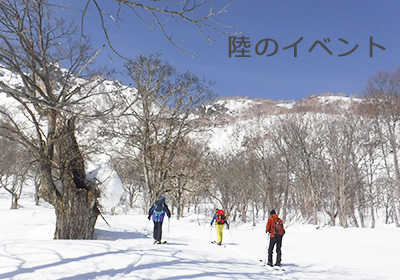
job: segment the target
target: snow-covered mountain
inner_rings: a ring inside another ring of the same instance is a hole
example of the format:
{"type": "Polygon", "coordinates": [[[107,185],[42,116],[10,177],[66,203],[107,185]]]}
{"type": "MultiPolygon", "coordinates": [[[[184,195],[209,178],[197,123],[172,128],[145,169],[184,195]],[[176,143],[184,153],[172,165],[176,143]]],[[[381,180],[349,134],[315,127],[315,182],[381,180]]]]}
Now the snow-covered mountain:
{"type": "Polygon", "coordinates": [[[353,104],[357,104],[361,102],[361,98],[354,96],[349,97],[342,93],[337,94],[329,93],[323,93],[319,95],[314,94],[302,99],[295,101],[289,101],[281,100],[275,101],[270,99],[252,98],[238,96],[218,98],[213,102],[201,107],[195,113],[208,120],[207,125],[213,129],[204,130],[201,135],[197,134],[196,138],[200,141],[208,143],[210,148],[223,153],[240,150],[242,149],[242,144],[245,138],[258,136],[260,132],[265,131],[280,117],[289,115],[320,114],[336,116],[345,113],[353,104]]]}
{"type": "Polygon", "coordinates": [[[260,116],[305,112],[316,112],[337,113],[347,109],[354,102],[359,102],[360,98],[356,96],[352,96],[348,97],[342,93],[337,94],[326,92],[319,95],[315,94],[311,95],[308,97],[295,101],[290,101],[280,100],[276,101],[269,99],[253,98],[253,99],[241,96],[236,96],[219,98],[212,103],[202,107],[198,112],[211,116],[223,116],[227,118],[231,116],[233,120],[238,119],[249,119],[260,116]]]}
{"type": "MultiPolygon", "coordinates": [[[[222,143],[230,142],[230,145],[222,144],[224,148],[234,149],[239,147],[243,139],[244,135],[251,136],[253,131],[260,128],[260,121],[265,125],[269,125],[277,117],[285,114],[308,113],[315,113],[338,114],[345,111],[353,104],[361,100],[356,96],[347,97],[342,93],[337,94],[329,93],[323,93],[319,95],[314,94],[302,99],[296,101],[253,98],[253,99],[243,96],[222,97],[200,107],[194,113],[194,118],[203,118],[208,121],[202,122],[205,127],[209,126],[211,129],[203,135],[195,135],[201,141],[206,140],[212,148],[219,150],[222,143]]],[[[136,89],[122,86],[118,81],[104,81],[98,88],[98,92],[107,92],[108,94],[95,96],[96,98],[89,99],[83,107],[87,112],[94,115],[98,112],[110,110],[114,91],[121,91],[126,92],[126,96],[135,94],[136,89]]],[[[99,122],[92,121],[90,125],[85,124],[78,127],[79,138],[88,143],[93,139],[99,139],[99,122]]],[[[14,113],[22,115],[16,119],[24,119],[23,114],[19,108],[20,104],[3,92],[0,92],[0,106],[14,111],[14,113]]],[[[0,81],[10,85],[17,89],[22,89],[22,83],[18,76],[4,69],[0,69],[0,81]]]]}

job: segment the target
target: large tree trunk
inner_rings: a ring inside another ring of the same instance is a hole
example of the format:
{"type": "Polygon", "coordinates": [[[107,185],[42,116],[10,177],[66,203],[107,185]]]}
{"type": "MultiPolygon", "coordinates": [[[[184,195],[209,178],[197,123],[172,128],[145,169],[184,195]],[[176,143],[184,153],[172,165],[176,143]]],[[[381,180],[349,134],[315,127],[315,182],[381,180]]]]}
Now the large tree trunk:
{"type": "Polygon", "coordinates": [[[57,218],[54,239],[95,239],[95,225],[99,212],[97,204],[97,199],[101,192],[93,185],[85,179],[85,174],[84,161],[82,155],[79,150],[77,142],[74,134],[75,128],[74,123],[74,119],[70,119],[66,123],[62,124],[56,141],[60,164],[60,173],[62,188],[59,195],[56,195],[54,204],[57,218]]]}
{"type": "Polygon", "coordinates": [[[95,239],[95,224],[99,213],[96,202],[97,196],[96,192],[88,191],[85,189],[76,189],[75,185],[71,182],[70,186],[63,186],[64,189],[63,194],[57,201],[55,205],[56,217],[57,217],[56,226],[56,230],[54,236],[55,239],[95,239]]]}

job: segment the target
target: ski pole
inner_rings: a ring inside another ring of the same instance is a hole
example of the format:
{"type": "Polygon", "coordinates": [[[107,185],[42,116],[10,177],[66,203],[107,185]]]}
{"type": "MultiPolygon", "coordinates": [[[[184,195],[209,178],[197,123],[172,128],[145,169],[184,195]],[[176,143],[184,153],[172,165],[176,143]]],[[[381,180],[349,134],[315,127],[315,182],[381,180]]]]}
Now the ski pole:
{"type": "Polygon", "coordinates": [[[213,227],[214,226],[210,225],[209,239],[210,243],[211,241],[211,236],[213,227]]]}
{"type": "Polygon", "coordinates": [[[170,224],[170,218],[168,218],[168,227],[167,234],[167,238],[169,238],[169,234],[170,224]]]}
{"type": "Polygon", "coordinates": [[[268,232],[267,233],[267,239],[265,249],[264,262],[264,266],[266,265],[266,261],[268,249],[268,245],[269,241],[268,243],[270,236],[268,232]]]}
{"type": "Polygon", "coordinates": [[[148,224],[150,220],[148,220],[145,226],[144,231],[144,232],[146,236],[146,232],[148,224]]]}
{"type": "Polygon", "coordinates": [[[232,244],[233,242],[235,244],[232,234],[230,230],[230,227],[228,227],[228,230],[230,234],[232,240],[232,244]]]}

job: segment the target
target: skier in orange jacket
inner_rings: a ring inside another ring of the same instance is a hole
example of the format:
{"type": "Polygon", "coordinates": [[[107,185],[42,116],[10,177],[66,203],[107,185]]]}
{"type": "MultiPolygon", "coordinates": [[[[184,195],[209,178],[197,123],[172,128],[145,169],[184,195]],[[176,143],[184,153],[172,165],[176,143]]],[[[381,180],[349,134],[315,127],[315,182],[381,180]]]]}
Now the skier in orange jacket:
{"type": "Polygon", "coordinates": [[[271,216],[268,220],[266,227],[266,233],[270,233],[270,239],[268,251],[268,263],[266,263],[270,266],[273,266],[273,260],[272,256],[274,247],[276,244],[276,250],[277,256],[275,266],[281,266],[281,254],[282,238],[285,232],[285,231],[283,227],[283,223],[276,213],[274,209],[270,213],[271,216]]]}

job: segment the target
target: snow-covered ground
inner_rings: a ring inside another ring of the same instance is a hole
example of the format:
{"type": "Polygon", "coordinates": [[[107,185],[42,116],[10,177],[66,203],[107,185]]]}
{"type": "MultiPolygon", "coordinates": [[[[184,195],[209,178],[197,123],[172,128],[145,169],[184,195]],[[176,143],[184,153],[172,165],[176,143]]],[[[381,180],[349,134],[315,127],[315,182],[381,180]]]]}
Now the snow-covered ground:
{"type": "Polygon", "coordinates": [[[211,243],[216,237],[215,229],[210,228],[211,217],[203,217],[193,214],[179,220],[172,218],[164,223],[163,238],[169,243],[155,246],[151,237],[152,225],[145,215],[106,215],[111,228],[100,218],[96,224],[98,240],[52,240],[55,227],[54,210],[49,206],[34,206],[32,197],[21,197],[21,208],[17,210],[10,210],[10,196],[0,188],[0,279],[27,279],[31,280],[78,279],[167,279],[171,280],[186,279],[286,279],[400,279],[400,230],[392,226],[380,226],[376,229],[346,229],[329,227],[316,230],[314,226],[308,225],[294,224],[287,227],[283,242],[283,266],[286,271],[271,271],[262,266],[266,250],[267,239],[264,231],[265,223],[261,221],[256,227],[246,224],[236,225],[232,223],[229,231],[225,229],[223,242],[225,246],[220,247],[211,243]]]}

